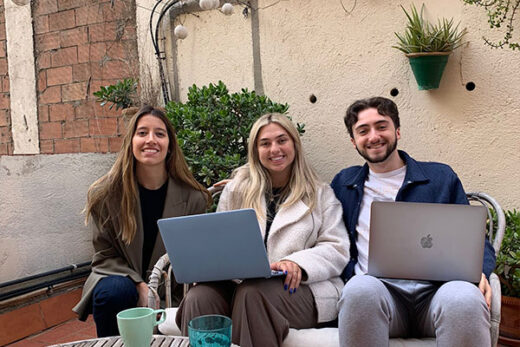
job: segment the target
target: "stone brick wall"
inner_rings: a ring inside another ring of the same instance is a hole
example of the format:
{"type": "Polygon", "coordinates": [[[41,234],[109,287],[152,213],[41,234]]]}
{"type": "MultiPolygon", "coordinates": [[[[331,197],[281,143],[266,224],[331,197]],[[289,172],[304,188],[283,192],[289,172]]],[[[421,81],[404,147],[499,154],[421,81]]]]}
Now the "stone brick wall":
{"type": "Polygon", "coordinates": [[[10,106],[9,89],[9,83],[8,68],[6,46],[6,38],[4,1],[0,0],[0,155],[13,154],[13,144],[11,130],[10,106]]]}
{"type": "Polygon", "coordinates": [[[124,123],[120,116],[121,111],[111,110],[106,107],[100,107],[92,93],[98,90],[100,86],[112,84],[121,79],[138,76],[138,65],[134,0],[54,0],[38,0],[33,3],[33,12],[35,40],[40,146],[40,153],[109,152],[119,151],[121,141],[121,135],[124,131],[124,123]]]}

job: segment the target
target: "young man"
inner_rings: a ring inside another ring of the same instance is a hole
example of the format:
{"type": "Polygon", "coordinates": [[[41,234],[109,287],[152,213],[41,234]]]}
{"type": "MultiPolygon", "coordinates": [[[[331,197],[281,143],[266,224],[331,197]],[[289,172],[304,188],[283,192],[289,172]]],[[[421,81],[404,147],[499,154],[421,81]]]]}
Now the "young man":
{"type": "Polygon", "coordinates": [[[397,143],[400,138],[400,125],[397,107],[393,101],[380,96],[356,101],[348,109],[344,120],[354,146],[358,152],[366,161],[365,166],[353,166],[338,173],[331,184],[343,207],[344,220],[349,233],[351,259],[344,272],[346,282],[339,304],[339,329],[341,346],[387,346],[391,337],[418,337],[427,336],[436,337],[437,346],[490,346],[489,306],[491,294],[488,278],[495,265],[495,255],[491,244],[486,240],[483,265],[483,273],[478,287],[471,283],[462,281],[453,281],[445,283],[377,278],[367,275],[371,201],[378,200],[462,204],[469,204],[461,183],[451,167],[440,163],[415,161],[407,153],[397,150],[397,143]]]}

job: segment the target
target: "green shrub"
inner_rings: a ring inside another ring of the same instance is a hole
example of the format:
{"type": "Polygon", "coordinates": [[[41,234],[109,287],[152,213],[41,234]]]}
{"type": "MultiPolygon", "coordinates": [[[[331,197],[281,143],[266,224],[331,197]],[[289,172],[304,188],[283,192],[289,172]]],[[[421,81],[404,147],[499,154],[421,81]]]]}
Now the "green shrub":
{"type": "Polygon", "coordinates": [[[500,251],[497,255],[497,259],[495,272],[499,277],[501,284],[502,295],[510,296],[520,298],[520,211],[512,210],[514,211],[505,211],[506,223],[506,228],[500,251]]]}
{"type": "Polygon", "coordinates": [[[105,86],[101,86],[100,90],[93,93],[93,95],[97,97],[97,101],[103,106],[110,102],[111,104],[108,109],[112,109],[115,104],[116,110],[121,109],[127,108],[136,104],[137,94],[137,87],[138,81],[132,78],[128,78],[111,85],[105,86]]]}
{"type": "MultiPolygon", "coordinates": [[[[265,96],[258,95],[245,89],[237,93],[230,94],[224,83],[220,81],[216,85],[210,84],[201,88],[194,85],[189,89],[187,103],[171,102],[166,106],[167,115],[176,129],[179,143],[183,151],[189,166],[197,180],[209,187],[217,182],[230,176],[232,170],[244,164],[247,159],[247,141],[251,127],[258,117],[264,114],[274,112],[283,113],[287,112],[289,106],[285,104],[275,103],[265,96]]],[[[299,133],[304,134],[304,124],[297,124],[299,133]]]]}

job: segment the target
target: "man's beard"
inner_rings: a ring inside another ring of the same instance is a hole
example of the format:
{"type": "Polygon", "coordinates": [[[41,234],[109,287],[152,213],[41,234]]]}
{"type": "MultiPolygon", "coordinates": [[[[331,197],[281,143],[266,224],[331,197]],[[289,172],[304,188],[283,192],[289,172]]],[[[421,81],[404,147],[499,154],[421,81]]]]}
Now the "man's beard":
{"type": "Polygon", "coordinates": [[[397,138],[395,138],[395,141],[387,146],[387,149],[383,156],[379,158],[372,158],[368,155],[366,151],[362,151],[359,149],[357,145],[355,147],[357,151],[367,162],[375,164],[376,163],[380,163],[386,161],[388,158],[396,148],[397,146],[397,138]]]}

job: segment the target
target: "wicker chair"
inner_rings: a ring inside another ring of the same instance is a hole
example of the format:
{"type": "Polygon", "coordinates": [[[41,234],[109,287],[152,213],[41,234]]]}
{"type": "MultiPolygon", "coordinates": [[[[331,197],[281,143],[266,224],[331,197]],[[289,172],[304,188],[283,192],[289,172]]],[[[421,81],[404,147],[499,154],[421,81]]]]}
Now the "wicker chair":
{"type": "MultiPolygon", "coordinates": [[[[150,277],[149,285],[149,307],[158,308],[159,298],[157,291],[158,285],[164,281],[166,294],[165,303],[167,310],[167,320],[159,326],[159,331],[166,335],[182,335],[175,322],[176,308],[172,308],[171,287],[172,270],[167,253],[156,264],[150,277]]],[[[339,346],[338,328],[317,328],[315,329],[290,329],[289,333],[283,343],[282,347],[312,346],[335,347],[339,346]]],[[[468,200],[474,203],[479,203],[488,208],[489,219],[488,236],[497,254],[505,232],[505,217],[502,209],[495,199],[483,192],[467,193],[468,200]],[[489,208],[494,210],[497,216],[497,223],[496,232],[493,232],[494,228],[489,208]]],[[[497,275],[492,273],[490,277],[490,285],[492,289],[492,295],[490,315],[491,319],[491,328],[490,328],[492,347],[497,346],[500,319],[501,299],[500,283],[497,275]]],[[[435,338],[412,339],[394,338],[390,340],[390,347],[436,346],[435,338]]],[[[184,294],[189,289],[188,285],[184,285],[184,294]]],[[[212,193],[217,194],[220,192],[213,189],[212,193]]]]}

